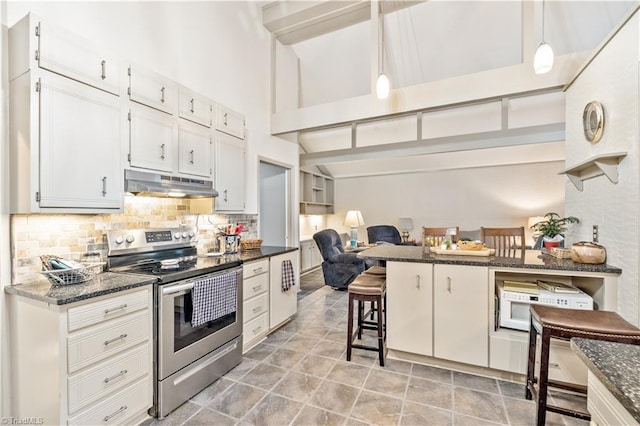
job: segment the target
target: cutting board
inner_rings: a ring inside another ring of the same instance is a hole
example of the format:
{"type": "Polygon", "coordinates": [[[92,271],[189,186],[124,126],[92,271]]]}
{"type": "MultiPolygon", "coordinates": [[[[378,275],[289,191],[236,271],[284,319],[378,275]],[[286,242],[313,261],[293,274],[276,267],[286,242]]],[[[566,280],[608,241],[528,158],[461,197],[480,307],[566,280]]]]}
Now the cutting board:
{"type": "Polygon", "coordinates": [[[495,254],[495,249],[491,248],[486,248],[482,250],[460,250],[458,249],[454,250],[450,250],[442,249],[438,247],[431,247],[429,251],[439,254],[453,255],[472,256],[489,256],[495,254]]]}

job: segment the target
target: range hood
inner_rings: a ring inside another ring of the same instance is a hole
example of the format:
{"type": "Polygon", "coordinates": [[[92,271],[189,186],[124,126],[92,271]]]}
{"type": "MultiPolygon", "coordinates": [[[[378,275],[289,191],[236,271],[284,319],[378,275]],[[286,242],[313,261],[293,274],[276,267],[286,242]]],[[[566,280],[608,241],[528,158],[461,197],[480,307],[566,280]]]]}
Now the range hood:
{"type": "Polygon", "coordinates": [[[138,196],[161,197],[196,198],[217,197],[218,193],[213,187],[213,182],[209,180],[188,178],[160,174],[158,173],[142,172],[127,169],[125,172],[125,191],[138,196]]]}

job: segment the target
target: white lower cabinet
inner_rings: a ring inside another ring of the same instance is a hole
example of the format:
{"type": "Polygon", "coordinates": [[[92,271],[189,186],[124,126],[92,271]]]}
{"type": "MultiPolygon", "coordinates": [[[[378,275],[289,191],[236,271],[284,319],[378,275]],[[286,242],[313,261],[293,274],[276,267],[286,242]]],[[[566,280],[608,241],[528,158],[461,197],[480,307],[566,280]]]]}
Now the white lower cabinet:
{"type": "Polygon", "coordinates": [[[387,262],[387,345],[389,349],[429,356],[433,355],[433,290],[432,273],[434,267],[430,264],[401,262],[387,262]]]}
{"type": "Polygon", "coordinates": [[[587,406],[588,410],[592,417],[591,421],[591,425],[599,426],[612,425],[638,425],[639,423],[598,378],[595,374],[590,371],[588,373],[588,385],[587,406]]]}
{"type": "Polygon", "coordinates": [[[264,339],[269,329],[269,259],[262,259],[255,261],[243,264],[243,352],[245,352],[264,339]]]}
{"type": "Polygon", "coordinates": [[[18,418],[41,417],[46,424],[136,424],[148,417],[147,411],[153,404],[152,339],[152,288],[148,286],[118,293],[114,296],[104,296],[90,301],[58,306],[15,295],[9,297],[12,368],[12,415],[18,418]]]}
{"type": "Polygon", "coordinates": [[[300,265],[301,273],[315,268],[321,265],[322,259],[320,252],[314,240],[306,240],[300,242],[300,265]]]}
{"type": "Polygon", "coordinates": [[[269,322],[270,330],[277,327],[287,320],[297,312],[297,293],[300,287],[300,280],[298,256],[297,250],[290,252],[274,256],[270,258],[270,303],[269,310],[270,320],[269,322]],[[294,286],[285,291],[283,288],[283,262],[290,261],[293,268],[295,282],[294,286]]]}
{"type": "Polygon", "coordinates": [[[435,264],[434,269],[434,297],[433,301],[434,311],[434,357],[475,365],[487,367],[489,363],[489,325],[488,321],[489,311],[489,286],[488,267],[435,264]]]}

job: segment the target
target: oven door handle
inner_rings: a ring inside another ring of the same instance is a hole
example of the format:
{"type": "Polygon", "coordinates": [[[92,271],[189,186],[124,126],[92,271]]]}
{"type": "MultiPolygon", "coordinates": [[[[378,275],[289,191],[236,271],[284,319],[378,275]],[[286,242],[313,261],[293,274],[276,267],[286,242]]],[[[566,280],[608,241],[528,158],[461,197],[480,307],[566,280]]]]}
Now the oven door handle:
{"type": "Polygon", "coordinates": [[[194,285],[193,281],[188,283],[180,284],[174,286],[170,286],[162,289],[162,294],[165,295],[169,295],[192,289],[193,289],[194,285]]]}

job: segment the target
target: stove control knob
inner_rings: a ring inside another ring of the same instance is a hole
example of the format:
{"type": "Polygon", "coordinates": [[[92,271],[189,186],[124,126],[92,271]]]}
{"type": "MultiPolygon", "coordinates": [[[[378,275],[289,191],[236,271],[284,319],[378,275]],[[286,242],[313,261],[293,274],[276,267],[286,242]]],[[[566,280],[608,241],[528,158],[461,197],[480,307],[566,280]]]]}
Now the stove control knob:
{"type": "Polygon", "coordinates": [[[182,234],[182,238],[187,238],[188,235],[187,232],[183,232],[182,234]]]}
{"type": "Polygon", "coordinates": [[[117,236],[115,240],[115,243],[118,244],[122,244],[124,240],[122,236],[117,236]]]}
{"type": "Polygon", "coordinates": [[[192,231],[190,231],[188,235],[189,235],[190,238],[193,238],[195,235],[196,234],[192,231]]]}
{"type": "Polygon", "coordinates": [[[180,232],[175,232],[174,234],[174,238],[176,239],[180,239],[181,235],[180,232]]]}
{"type": "Polygon", "coordinates": [[[129,243],[133,243],[135,239],[133,235],[128,235],[126,238],[126,242],[129,243]]]}

